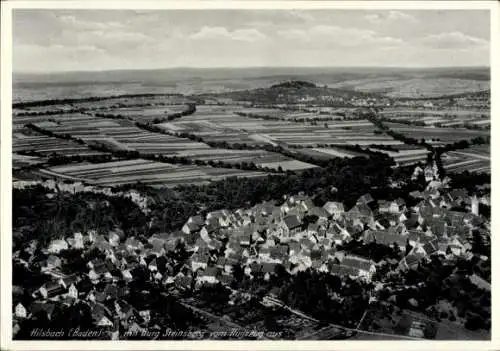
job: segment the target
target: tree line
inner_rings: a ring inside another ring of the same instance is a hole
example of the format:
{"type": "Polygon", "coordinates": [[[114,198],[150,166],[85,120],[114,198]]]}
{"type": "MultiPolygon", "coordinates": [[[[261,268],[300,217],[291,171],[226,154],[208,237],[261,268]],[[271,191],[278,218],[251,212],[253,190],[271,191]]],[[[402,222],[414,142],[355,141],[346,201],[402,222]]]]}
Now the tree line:
{"type": "Polygon", "coordinates": [[[113,99],[124,98],[162,97],[177,96],[184,96],[181,94],[177,94],[173,93],[167,94],[163,93],[159,94],[151,93],[147,93],[145,94],[124,94],[105,96],[94,96],[82,98],[51,99],[31,101],[18,102],[12,104],[12,107],[21,109],[30,107],[51,106],[49,105],[67,104],[87,102],[93,102],[113,99]]]}

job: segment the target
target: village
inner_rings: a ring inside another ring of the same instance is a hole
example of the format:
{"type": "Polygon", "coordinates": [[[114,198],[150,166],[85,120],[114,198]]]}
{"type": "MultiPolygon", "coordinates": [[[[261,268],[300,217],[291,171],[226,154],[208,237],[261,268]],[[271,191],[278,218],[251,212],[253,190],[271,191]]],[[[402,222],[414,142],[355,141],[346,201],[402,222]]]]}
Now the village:
{"type": "MultiPolygon", "coordinates": [[[[303,194],[286,195],[282,202],[264,202],[249,208],[232,211],[224,209],[190,217],[178,232],[159,233],[147,238],[128,236],[119,228],[108,233],[90,231],[51,241],[47,247],[37,248],[37,241],[28,242],[24,248],[13,253],[14,264],[21,265],[47,277],[46,282],[30,293],[30,298],[14,299],[13,323],[15,333],[20,332],[21,321],[42,315],[49,320],[57,305],[86,304],[90,309],[94,327],[106,330],[110,338],[118,339],[120,329],[132,334],[150,329],[150,310],[135,306],[128,294],[128,286],[140,276],[169,295],[180,296],[207,286],[220,285],[234,291],[235,267],[239,267],[247,278],[259,277],[271,282],[281,268],[293,276],[308,269],[341,277],[347,277],[377,286],[370,298],[377,299],[377,290],[382,290],[384,277],[380,272],[389,275],[414,269],[437,254],[451,261],[457,258],[468,260],[473,258],[471,239],[473,230],[489,237],[489,221],[478,213],[480,204],[489,205],[489,195],[469,195],[465,189],[450,189],[448,177],[440,179],[435,163],[424,168],[416,167],[412,180],[423,175],[427,184],[425,191],[415,191],[408,195],[417,204],[411,207],[401,198],[392,201],[376,200],[368,193],[360,197],[355,205],[347,210],[343,203],[330,201],[321,206],[315,205],[311,198],[303,194]],[[371,244],[385,246],[397,254],[377,261],[355,254],[348,247],[366,247],[371,244]]],[[[475,273],[468,277],[472,284],[489,291],[490,284],[475,273]]],[[[13,292],[24,288],[13,286],[13,292]]],[[[235,304],[234,298],[227,303],[235,304]]]]}

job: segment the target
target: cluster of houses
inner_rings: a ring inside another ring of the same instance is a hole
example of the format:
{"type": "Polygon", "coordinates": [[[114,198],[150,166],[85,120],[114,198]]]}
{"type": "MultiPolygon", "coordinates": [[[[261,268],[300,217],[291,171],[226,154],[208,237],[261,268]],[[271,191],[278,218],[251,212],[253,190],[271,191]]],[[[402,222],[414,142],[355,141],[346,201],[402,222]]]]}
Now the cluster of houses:
{"type": "MultiPolygon", "coordinates": [[[[147,272],[147,279],[164,287],[168,291],[179,292],[196,289],[206,284],[230,285],[235,279],[235,266],[239,266],[248,279],[261,278],[269,281],[282,270],[292,274],[309,269],[370,281],[382,263],[351,254],[341,246],[354,240],[359,246],[374,243],[400,249],[402,260],[391,263],[403,270],[412,269],[433,254],[470,258],[470,237],[473,229],[482,230],[488,235],[487,230],[479,229],[485,220],[478,213],[478,203],[485,200],[470,195],[463,189],[449,189],[446,184],[433,178],[425,191],[409,193],[418,203],[410,208],[403,199],[377,201],[369,194],[362,195],[351,209],[346,209],[342,202],[328,202],[319,207],[309,196],[301,194],[287,197],[283,203],[264,202],[247,209],[221,210],[190,217],[178,232],[156,234],[147,239],[128,237],[118,229],[104,235],[93,231],[84,234],[76,233],[71,237],[52,241],[45,250],[46,260],[40,263],[41,271],[51,279],[33,293],[33,303],[27,307],[19,303],[15,306],[14,319],[28,318],[42,311],[50,316],[56,304],[70,305],[80,301],[90,305],[95,325],[112,329],[119,324],[139,329],[147,325],[150,310],[139,310],[124,301],[128,293],[127,284],[147,272]],[[100,256],[88,260],[85,270],[69,276],[61,272],[66,260],[61,254],[70,249],[83,251],[82,258],[90,251],[99,252],[100,256]],[[188,258],[179,264],[171,255],[182,249],[188,258]],[[134,323],[128,320],[134,315],[134,323]]],[[[31,243],[23,251],[14,253],[14,260],[28,267],[35,245],[31,243]]]]}

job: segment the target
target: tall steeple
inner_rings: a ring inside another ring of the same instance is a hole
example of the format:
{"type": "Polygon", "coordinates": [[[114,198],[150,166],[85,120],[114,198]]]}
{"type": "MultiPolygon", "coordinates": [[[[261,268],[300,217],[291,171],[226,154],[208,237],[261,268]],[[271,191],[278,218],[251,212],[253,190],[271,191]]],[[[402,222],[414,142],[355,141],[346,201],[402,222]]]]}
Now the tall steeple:
{"type": "Polygon", "coordinates": [[[479,215],[479,201],[476,195],[475,193],[471,199],[471,213],[475,215],[479,215]]]}

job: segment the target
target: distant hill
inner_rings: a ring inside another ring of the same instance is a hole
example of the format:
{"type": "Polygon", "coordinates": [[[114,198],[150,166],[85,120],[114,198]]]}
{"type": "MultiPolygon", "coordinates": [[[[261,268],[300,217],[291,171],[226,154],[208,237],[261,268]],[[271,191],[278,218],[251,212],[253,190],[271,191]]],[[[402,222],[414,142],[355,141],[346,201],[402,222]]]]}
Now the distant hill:
{"type": "Polygon", "coordinates": [[[273,86],[269,87],[272,89],[276,89],[285,88],[285,89],[290,88],[294,89],[307,88],[316,88],[316,85],[313,83],[305,81],[293,80],[295,81],[288,81],[283,83],[271,85],[273,86]]]}
{"type": "Polygon", "coordinates": [[[214,94],[235,91],[248,91],[254,89],[263,89],[263,93],[282,93],[286,95],[292,92],[299,94],[309,91],[312,95],[323,94],[365,96],[369,93],[374,97],[388,94],[392,96],[413,97],[481,91],[489,89],[490,71],[489,67],[404,68],[391,67],[255,67],[251,68],[193,68],[103,71],[51,73],[41,74],[13,73],[13,101],[28,101],[54,99],[84,98],[122,94],[173,93],[187,94],[214,94]],[[334,90],[324,91],[325,86],[334,90]]]}

